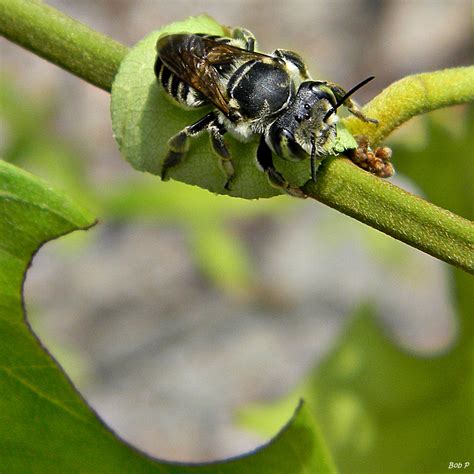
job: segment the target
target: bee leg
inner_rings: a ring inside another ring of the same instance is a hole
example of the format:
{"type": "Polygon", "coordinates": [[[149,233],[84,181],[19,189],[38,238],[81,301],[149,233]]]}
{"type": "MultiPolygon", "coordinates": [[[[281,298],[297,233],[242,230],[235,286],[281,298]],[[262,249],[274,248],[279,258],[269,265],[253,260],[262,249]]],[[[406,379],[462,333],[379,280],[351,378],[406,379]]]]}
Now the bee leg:
{"type": "Polygon", "coordinates": [[[223,135],[226,131],[225,127],[218,122],[217,117],[216,120],[208,126],[208,129],[211,141],[212,148],[219,158],[219,164],[226,177],[226,182],[224,186],[225,190],[230,190],[230,185],[235,173],[234,165],[233,164],[230,153],[224,141],[223,135]]]}
{"type": "Polygon", "coordinates": [[[377,124],[379,123],[378,120],[368,117],[362,113],[362,112],[352,99],[348,98],[344,103],[344,105],[349,111],[351,113],[362,121],[377,124]]]}
{"type": "Polygon", "coordinates": [[[206,129],[215,121],[216,117],[214,112],[210,112],[192,125],[186,127],[181,131],[170,139],[168,142],[169,151],[163,163],[161,174],[162,180],[168,180],[167,174],[170,168],[174,167],[181,163],[185,155],[189,148],[189,138],[197,135],[206,129]]]}
{"type": "Polygon", "coordinates": [[[186,154],[189,149],[189,138],[196,136],[207,129],[210,136],[212,148],[219,158],[219,164],[226,177],[225,189],[229,190],[231,181],[234,175],[235,171],[230,153],[223,139],[223,135],[226,131],[225,127],[219,123],[217,116],[215,112],[210,112],[192,125],[186,127],[168,141],[169,151],[164,161],[161,173],[161,179],[166,180],[169,169],[174,167],[181,163],[186,154]]]}
{"type": "MultiPolygon", "coordinates": [[[[378,122],[377,120],[370,118],[363,114],[355,102],[349,97],[345,100],[343,104],[349,111],[351,113],[358,118],[363,121],[377,124],[378,122]]],[[[338,85],[334,83],[327,83],[328,87],[331,89],[335,96],[338,101],[343,98],[346,93],[346,91],[338,85]]]]}
{"type": "Polygon", "coordinates": [[[289,184],[281,174],[275,168],[273,162],[271,149],[268,146],[265,141],[264,136],[262,136],[257,150],[257,163],[266,174],[270,184],[272,186],[279,189],[288,194],[300,198],[305,198],[307,197],[301,188],[289,184]]]}
{"type": "Polygon", "coordinates": [[[255,50],[255,46],[256,42],[254,35],[248,30],[243,28],[237,27],[232,30],[232,38],[238,40],[242,41],[246,50],[252,52],[255,50]]]}

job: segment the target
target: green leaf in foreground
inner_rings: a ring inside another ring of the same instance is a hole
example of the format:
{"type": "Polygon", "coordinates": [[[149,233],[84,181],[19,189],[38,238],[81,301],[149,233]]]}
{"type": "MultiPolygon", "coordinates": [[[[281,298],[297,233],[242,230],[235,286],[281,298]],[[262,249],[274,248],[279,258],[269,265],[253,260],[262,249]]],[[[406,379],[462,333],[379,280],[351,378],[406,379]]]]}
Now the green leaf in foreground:
{"type": "MultiPolygon", "coordinates": [[[[167,150],[167,141],[180,130],[196,121],[207,113],[207,108],[189,111],[183,110],[168,99],[157,83],[153,68],[156,57],[155,45],[158,37],[164,33],[186,32],[190,33],[225,34],[223,27],[205,15],[174,23],[151,34],[137,44],[128,54],[122,63],[113,84],[111,109],[114,134],[123,155],[137,170],[159,175],[167,150]]],[[[225,178],[211,149],[208,137],[205,133],[191,141],[191,148],[184,162],[170,171],[170,177],[177,180],[204,188],[213,192],[251,199],[269,197],[279,195],[280,191],[270,186],[264,174],[257,169],[255,161],[257,140],[242,144],[227,134],[226,139],[234,161],[236,173],[231,192],[224,190],[225,178]]],[[[274,156],[275,165],[290,182],[302,186],[309,178],[309,159],[302,162],[289,162],[274,156]]],[[[340,125],[336,150],[340,152],[356,146],[353,136],[340,125]]]]}
{"type": "Polygon", "coordinates": [[[62,194],[53,190],[36,178],[3,161],[0,161],[0,472],[11,474],[30,472],[51,473],[183,473],[279,473],[335,472],[310,413],[304,406],[300,406],[290,423],[267,445],[248,455],[212,464],[184,465],[151,459],[117,438],[100,420],[78,393],[60,367],[41,345],[26,321],[23,311],[22,287],[26,271],[35,252],[44,242],[77,229],[85,229],[93,224],[93,218],[62,194]]]}

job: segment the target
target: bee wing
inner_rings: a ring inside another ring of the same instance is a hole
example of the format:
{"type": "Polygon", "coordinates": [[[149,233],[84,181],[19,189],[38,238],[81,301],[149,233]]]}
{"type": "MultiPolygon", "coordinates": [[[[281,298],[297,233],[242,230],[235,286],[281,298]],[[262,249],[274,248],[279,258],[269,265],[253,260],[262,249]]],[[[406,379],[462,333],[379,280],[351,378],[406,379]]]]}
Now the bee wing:
{"type": "Polygon", "coordinates": [[[271,56],[265,54],[247,50],[233,46],[229,44],[215,41],[213,39],[197,37],[201,39],[207,50],[206,58],[208,62],[214,65],[228,64],[237,60],[242,60],[246,61],[255,60],[265,60],[263,59],[274,61],[275,59],[271,56]]]}
{"type": "Polygon", "coordinates": [[[259,53],[251,52],[202,36],[189,34],[170,34],[159,38],[157,45],[157,51],[158,55],[166,67],[180,79],[185,82],[208,98],[215,106],[225,114],[229,114],[228,98],[222,82],[222,76],[217,67],[230,64],[240,59],[246,61],[271,57],[259,53]]]}

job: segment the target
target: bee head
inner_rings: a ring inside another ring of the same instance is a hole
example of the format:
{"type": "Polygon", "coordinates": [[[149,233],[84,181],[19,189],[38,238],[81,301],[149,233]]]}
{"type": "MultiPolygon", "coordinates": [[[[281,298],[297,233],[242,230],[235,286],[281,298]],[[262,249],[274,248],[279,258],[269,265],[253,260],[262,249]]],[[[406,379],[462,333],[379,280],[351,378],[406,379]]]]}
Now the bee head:
{"type": "MultiPolygon", "coordinates": [[[[300,85],[293,104],[294,110],[293,109],[295,123],[294,136],[297,143],[309,155],[314,153],[315,143],[327,142],[332,130],[335,134],[335,125],[338,119],[337,114],[331,113],[337,106],[337,101],[335,96],[331,89],[323,82],[309,81],[305,81],[300,85]]],[[[316,153],[320,154],[322,150],[317,150],[316,153]]]]}
{"type": "Polygon", "coordinates": [[[337,100],[331,89],[324,82],[310,81],[304,81],[300,85],[291,103],[270,127],[268,135],[268,144],[278,155],[287,160],[296,161],[305,159],[309,156],[321,155],[326,154],[325,149],[330,148],[336,133],[336,123],[338,119],[337,114],[329,114],[337,105],[337,100]]]}

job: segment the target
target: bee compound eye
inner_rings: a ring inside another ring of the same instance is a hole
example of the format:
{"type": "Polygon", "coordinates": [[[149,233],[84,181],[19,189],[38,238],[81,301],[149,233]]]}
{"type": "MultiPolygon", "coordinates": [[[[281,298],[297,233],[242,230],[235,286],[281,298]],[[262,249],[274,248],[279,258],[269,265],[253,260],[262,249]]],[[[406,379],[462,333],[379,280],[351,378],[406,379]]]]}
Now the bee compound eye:
{"type": "Polygon", "coordinates": [[[320,91],[321,87],[324,83],[325,82],[318,81],[314,81],[310,83],[310,88],[312,92],[316,92],[315,93],[320,91]]]}

